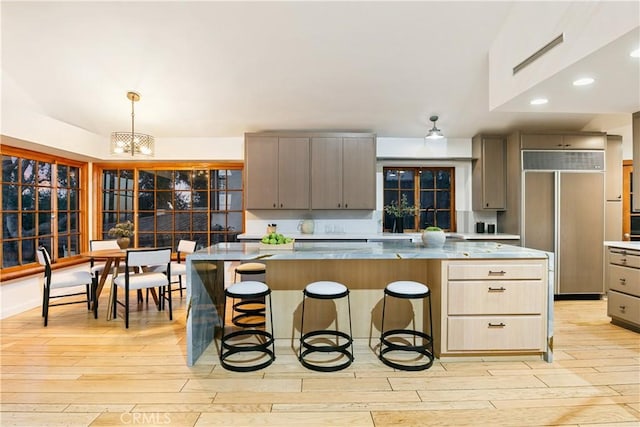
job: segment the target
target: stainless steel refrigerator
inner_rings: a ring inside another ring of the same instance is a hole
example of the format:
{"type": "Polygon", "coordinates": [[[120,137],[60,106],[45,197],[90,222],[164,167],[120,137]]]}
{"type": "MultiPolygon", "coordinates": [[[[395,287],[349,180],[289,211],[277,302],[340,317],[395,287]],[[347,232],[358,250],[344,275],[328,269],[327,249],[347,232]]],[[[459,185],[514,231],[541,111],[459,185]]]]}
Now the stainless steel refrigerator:
{"type": "Polygon", "coordinates": [[[555,295],[576,295],[583,294],[600,295],[604,293],[603,279],[604,203],[604,153],[600,151],[589,152],[545,151],[522,151],[523,176],[522,185],[522,240],[523,246],[555,253],[555,295]]]}

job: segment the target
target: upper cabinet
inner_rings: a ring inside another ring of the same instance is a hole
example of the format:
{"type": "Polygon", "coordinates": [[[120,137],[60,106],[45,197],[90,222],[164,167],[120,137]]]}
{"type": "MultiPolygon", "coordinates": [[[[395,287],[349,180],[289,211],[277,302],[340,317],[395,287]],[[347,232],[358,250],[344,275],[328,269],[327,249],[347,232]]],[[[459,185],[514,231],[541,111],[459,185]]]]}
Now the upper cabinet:
{"type": "Polygon", "coordinates": [[[522,149],[562,150],[604,150],[606,143],[605,134],[597,132],[590,133],[582,132],[580,134],[560,133],[546,133],[529,132],[522,133],[520,141],[522,149]]]}
{"type": "Polygon", "coordinates": [[[622,137],[617,135],[607,135],[607,142],[605,155],[606,159],[605,190],[605,199],[608,201],[622,201],[623,179],[623,154],[622,137]]]}
{"type": "Polygon", "coordinates": [[[360,136],[326,136],[312,137],[311,142],[311,209],[354,209],[371,210],[375,209],[375,160],[376,148],[374,135],[364,135],[360,136]]]}
{"type": "Polygon", "coordinates": [[[503,211],[507,209],[506,198],[506,138],[502,136],[478,135],[472,139],[472,155],[473,159],[472,168],[472,204],[473,210],[479,211],[483,210],[496,211],[503,211]]]}
{"type": "Polygon", "coordinates": [[[375,201],[376,141],[374,134],[361,133],[297,132],[245,133],[245,209],[350,209],[375,210],[375,201]]]}
{"type": "Polygon", "coordinates": [[[246,134],[245,139],[245,178],[246,209],[309,209],[309,179],[310,145],[308,137],[289,137],[273,135],[246,134]]]}
{"type": "MultiPolygon", "coordinates": [[[[640,111],[639,111],[632,114],[632,141],[633,149],[632,153],[633,157],[633,166],[635,171],[640,170],[640,111]]],[[[636,189],[640,188],[640,173],[632,173],[632,188],[636,189]]],[[[640,211],[640,197],[632,197],[632,211],[636,212],[640,211]]]]}

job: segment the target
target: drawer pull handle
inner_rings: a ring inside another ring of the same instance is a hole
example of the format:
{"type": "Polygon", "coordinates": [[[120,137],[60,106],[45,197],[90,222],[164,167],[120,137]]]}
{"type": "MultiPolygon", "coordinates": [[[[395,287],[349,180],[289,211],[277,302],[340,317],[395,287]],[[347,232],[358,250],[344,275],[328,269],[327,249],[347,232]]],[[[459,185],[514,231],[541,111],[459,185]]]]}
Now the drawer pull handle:
{"type": "Polygon", "coordinates": [[[620,260],[622,264],[626,264],[627,263],[627,259],[625,258],[621,258],[621,260],[620,260]]]}
{"type": "Polygon", "coordinates": [[[502,323],[493,323],[489,322],[488,325],[488,327],[498,327],[502,328],[506,326],[505,324],[501,322],[502,323]]]}
{"type": "Polygon", "coordinates": [[[620,305],[619,307],[621,311],[622,312],[624,313],[626,309],[626,306],[624,305],[620,305]]]}
{"type": "Polygon", "coordinates": [[[503,287],[498,288],[488,287],[488,291],[491,292],[503,292],[507,289],[503,287]]]}
{"type": "Polygon", "coordinates": [[[619,280],[622,285],[626,285],[626,279],[624,278],[620,278],[619,280]]]}
{"type": "Polygon", "coordinates": [[[506,274],[506,272],[501,270],[502,271],[495,271],[489,270],[489,275],[502,275],[506,274]]]}

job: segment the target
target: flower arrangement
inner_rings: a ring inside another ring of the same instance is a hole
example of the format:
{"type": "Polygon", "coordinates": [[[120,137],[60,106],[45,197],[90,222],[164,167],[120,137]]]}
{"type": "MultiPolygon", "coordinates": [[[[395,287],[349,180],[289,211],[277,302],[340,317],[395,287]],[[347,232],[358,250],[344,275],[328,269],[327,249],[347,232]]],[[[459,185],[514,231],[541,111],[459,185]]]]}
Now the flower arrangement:
{"type": "Polygon", "coordinates": [[[134,227],[131,221],[127,220],[126,222],[118,223],[112,228],[108,231],[108,236],[113,237],[121,238],[122,237],[132,237],[134,233],[134,227]]]}
{"type": "Polygon", "coordinates": [[[417,210],[416,206],[409,205],[405,194],[402,194],[399,204],[395,199],[388,205],[384,206],[384,212],[394,217],[399,218],[409,215],[415,215],[417,210]]]}

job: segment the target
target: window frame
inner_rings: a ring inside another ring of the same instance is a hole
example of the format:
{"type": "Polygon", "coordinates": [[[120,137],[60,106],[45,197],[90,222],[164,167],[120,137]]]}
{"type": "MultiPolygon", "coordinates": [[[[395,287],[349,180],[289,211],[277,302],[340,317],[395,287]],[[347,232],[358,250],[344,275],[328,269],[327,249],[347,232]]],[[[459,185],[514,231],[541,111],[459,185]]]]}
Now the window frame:
{"type": "MultiPolygon", "coordinates": [[[[79,173],[78,184],[78,213],[79,217],[77,222],[78,250],[77,254],[65,257],[57,251],[61,237],[76,233],[69,230],[60,233],[57,226],[52,226],[50,235],[52,240],[50,250],[53,261],[52,268],[61,268],[87,261],[79,254],[87,250],[88,244],[89,217],[88,213],[89,199],[89,162],[76,160],[58,155],[40,152],[18,147],[7,145],[3,143],[0,147],[0,155],[49,163],[52,165],[51,172],[51,185],[47,187],[51,189],[51,213],[55,218],[59,218],[58,201],[58,169],[59,165],[77,168],[79,173]]],[[[35,257],[33,262],[4,268],[0,267],[0,275],[2,282],[38,273],[43,270],[35,257]]],[[[4,246],[0,244],[0,257],[4,257],[4,246]]],[[[2,206],[2,192],[0,192],[0,206],[2,206]]],[[[0,219],[4,214],[4,210],[0,209],[0,219]]],[[[10,138],[2,136],[3,142],[10,138]]],[[[68,206],[63,212],[70,212],[68,206]]],[[[32,211],[37,214],[38,208],[32,211]]],[[[25,240],[21,237],[19,241],[25,240]]],[[[22,209],[17,212],[22,213],[22,209]]]]}
{"type": "MultiPolygon", "coordinates": [[[[385,191],[397,191],[399,197],[401,193],[413,192],[413,203],[420,212],[416,215],[404,217],[404,230],[408,232],[417,232],[421,231],[420,224],[421,213],[425,212],[425,208],[420,205],[420,193],[427,190],[420,188],[421,172],[428,171],[436,172],[440,170],[444,170],[448,171],[450,179],[450,186],[448,190],[450,194],[449,208],[447,209],[450,213],[450,227],[444,230],[452,233],[457,230],[455,202],[455,187],[456,167],[452,165],[447,166],[443,165],[413,166],[386,164],[382,168],[382,198],[384,207],[385,191]],[[403,189],[399,183],[396,190],[386,187],[386,172],[392,170],[413,171],[413,189],[403,189]]],[[[392,228],[392,224],[386,224],[386,215],[383,209],[382,215],[383,221],[383,232],[390,232],[392,228]]],[[[433,190],[438,191],[437,184],[433,190]]]]}
{"type": "MultiPolygon", "coordinates": [[[[110,238],[102,229],[104,209],[102,195],[103,191],[102,184],[103,171],[112,169],[125,170],[133,170],[133,187],[134,195],[132,217],[131,219],[136,227],[133,242],[137,246],[140,233],[138,229],[139,225],[137,220],[140,214],[139,203],[139,184],[140,172],[161,171],[186,171],[191,173],[202,170],[238,170],[242,176],[242,187],[239,191],[241,195],[241,205],[239,210],[241,227],[237,234],[244,232],[245,215],[244,200],[245,183],[244,176],[244,163],[237,161],[192,162],[188,161],[173,162],[157,161],[152,162],[146,161],[128,161],[124,162],[98,162],[93,164],[93,179],[95,191],[93,195],[93,204],[95,211],[93,226],[93,235],[97,239],[102,238],[106,239],[110,238]]],[[[187,234],[206,234],[208,244],[215,244],[211,240],[212,231],[211,226],[211,213],[216,212],[211,205],[211,194],[214,190],[210,184],[210,175],[207,188],[208,196],[207,208],[201,212],[206,212],[208,218],[206,231],[197,230],[181,231],[174,228],[166,233],[175,236],[187,234]]],[[[197,211],[193,208],[184,212],[192,213],[197,211]]],[[[153,192],[162,191],[154,188],[153,192]]],[[[144,234],[158,234],[158,232],[144,234]]],[[[153,210],[158,211],[157,206],[153,210]]],[[[178,191],[174,189],[172,193],[178,191]]],[[[178,245],[176,240],[174,245],[178,245]]]]}

